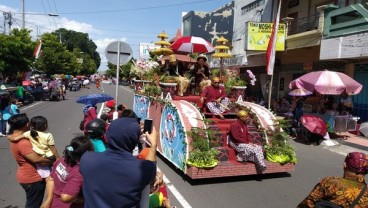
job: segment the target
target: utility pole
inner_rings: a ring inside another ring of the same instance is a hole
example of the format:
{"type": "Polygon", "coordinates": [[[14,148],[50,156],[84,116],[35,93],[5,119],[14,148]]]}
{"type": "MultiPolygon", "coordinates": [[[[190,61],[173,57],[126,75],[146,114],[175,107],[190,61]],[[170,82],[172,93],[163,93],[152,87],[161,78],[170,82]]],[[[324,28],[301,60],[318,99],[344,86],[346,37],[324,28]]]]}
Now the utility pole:
{"type": "Polygon", "coordinates": [[[6,25],[7,23],[9,28],[9,32],[11,31],[12,21],[12,16],[11,12],[3,12],[4,19],[3,26],[4,29],[3,34],[6,34],[6,25]]]}
{"type": "Polygon", "coordinates": [[[22,0],[22,29],[25,29],[25,0],[22,0]]]}
{"type": "Polygon", "coordinates": [[[8,23],[9,29],[9,34],[11,32],[12,20],[12,15],[9,11],[8,15],[8,19],[9,19],[8,23]]]}
{"type": "Polygon", "coordinates": [[[5,36],[6,32],[6,21],[7,17],[6,16],[6,12],[3,12],[4,19],[3,28],[4,28],[3,33],[5,36]]]}

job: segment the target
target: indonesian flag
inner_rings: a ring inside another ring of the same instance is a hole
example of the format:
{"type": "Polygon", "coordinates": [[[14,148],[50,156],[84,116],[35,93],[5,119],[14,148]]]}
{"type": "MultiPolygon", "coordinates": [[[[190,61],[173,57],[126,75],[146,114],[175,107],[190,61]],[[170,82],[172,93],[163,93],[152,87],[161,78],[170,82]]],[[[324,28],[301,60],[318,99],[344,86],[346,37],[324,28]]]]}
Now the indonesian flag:
{"type": "Polygon", "coordinates": [[[283,0],[280,0],[279,3],[277,15],[274,21],[274,22],[271,34],[270,40],[268,44],[266,55],[267,73],[269,75],[273,75],[275,60],[277,36],[278,32],[279,22],[280,17],[281,1],[283,0]]]}
{"type": "Polygon", "coordinates": [[[42,41],[41,38],[38,42],[33,54],[33,56],[36,58],[34,59],[38,59],[41,54],[42,41]]]}

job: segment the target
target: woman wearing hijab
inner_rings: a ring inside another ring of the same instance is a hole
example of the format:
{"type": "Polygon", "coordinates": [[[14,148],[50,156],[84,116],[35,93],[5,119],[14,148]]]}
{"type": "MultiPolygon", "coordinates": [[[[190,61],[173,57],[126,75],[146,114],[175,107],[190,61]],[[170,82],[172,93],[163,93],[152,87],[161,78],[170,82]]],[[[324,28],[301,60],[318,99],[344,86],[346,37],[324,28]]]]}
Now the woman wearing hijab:
{"type": "Polygon", "coordinates": [[[84,133],[87,134],[86,129],[86,125],[91,121],[97,118],[97,106],[94,104],[85,104],[83,108],[84,120],[84,133]]]}

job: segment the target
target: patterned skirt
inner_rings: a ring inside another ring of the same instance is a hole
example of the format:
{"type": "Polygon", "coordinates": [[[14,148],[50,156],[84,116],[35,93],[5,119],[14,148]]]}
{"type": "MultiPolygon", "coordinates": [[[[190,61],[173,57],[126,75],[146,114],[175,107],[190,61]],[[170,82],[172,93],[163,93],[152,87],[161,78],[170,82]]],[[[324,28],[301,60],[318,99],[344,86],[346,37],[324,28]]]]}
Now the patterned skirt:
{"type": "Polygon", "coordinates": [[[223,113],[228,109],[226,109],[228,106],[230,102],[229,98],[224,98],[223,100],[222,98],[221,104],[214,102],[208,102],[207,105],[208,109],[215,115],[218,115],[223,113]]]}
{"type": "Polygon", "coordinates": [[[265,168],[266,170],[266,165],[264,161],[264,156],[262,148],[262,146],[255,144],[251,144],[241,143],[237,145],[230,141],[229,140],[229,145],[238,152],[238,156],[244,161],[249,161],[254,162],[261,171],[263,171],[265,168]]]}

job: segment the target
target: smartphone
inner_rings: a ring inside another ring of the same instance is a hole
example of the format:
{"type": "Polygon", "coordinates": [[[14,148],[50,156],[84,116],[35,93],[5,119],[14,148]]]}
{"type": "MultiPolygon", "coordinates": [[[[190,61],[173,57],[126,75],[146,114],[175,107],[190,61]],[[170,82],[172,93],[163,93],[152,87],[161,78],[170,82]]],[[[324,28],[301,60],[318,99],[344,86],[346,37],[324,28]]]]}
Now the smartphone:
{"type": "Polygon", "coordinates": [[[143,133],[147,132],[150,133],[152,132],[153,123],[153,119],[146,119],[145,118],[144,123],[143,133]]]}

